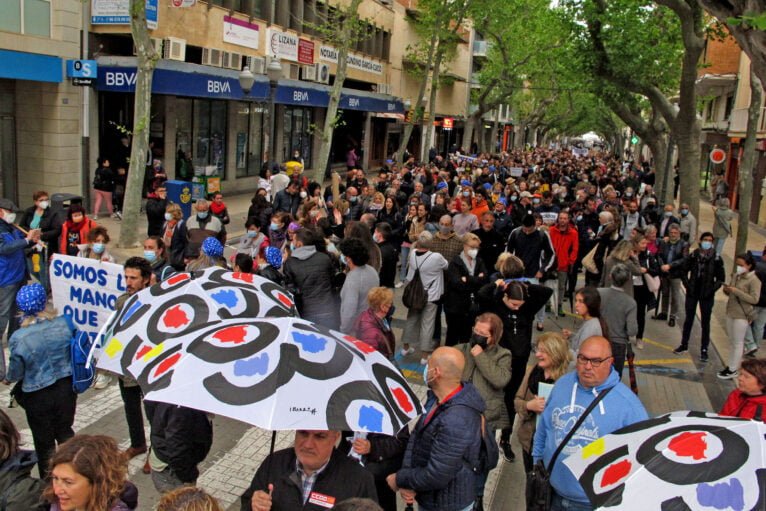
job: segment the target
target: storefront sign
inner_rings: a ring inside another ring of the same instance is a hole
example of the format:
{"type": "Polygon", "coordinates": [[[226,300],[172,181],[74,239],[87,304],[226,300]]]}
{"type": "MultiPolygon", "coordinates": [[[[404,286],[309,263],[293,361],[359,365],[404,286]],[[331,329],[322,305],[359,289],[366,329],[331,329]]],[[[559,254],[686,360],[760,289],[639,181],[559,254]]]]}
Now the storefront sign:
{"type": "Polygon", "coordinates": [[[443,119],[442,125],[443,129],[448,130],[449,130],[453,129],[454,125],[454,118],[453,118],[448,117],[443,119]]]}
{"type": "MultiPolygon", "coordinates": [[[[130,13],[129,6],[130,0],[91,0],[91,24],[98,25],[130,25],[130,13]]],[[[152,30],[157,29],[158,19],[158,4],[159,0],[146,0],[146,11],[147,27],[152,30]]]]}
{"type": "Polygon", "coordinates": [[[259,25],[228,16],[224,16],[223,37],[223,41],[229,43],[254,49],[259,49],[259,25]]]}
{"type": "Polygon", "coordinates": [[[59,57],[0,49],[0,78],[4,78],[37,81],[55,83],[60,83],[63,79],[63,61],[59,57]]]}
{"type": "Polygon", "coordinates": [[[298,54],[298,62],[305,64],[314,64],[314,46],[315,46],[313,42],[305,39],[299,39],[298,54]]]}
{"type": "Polygon", "coordinates": [[[174,7],[190,7],[194,5],[195,5],[197,0],[172,0],[170,4],[174,7]]]}
{"type": "Polygon", "coordinates": [[[280,104],[301,105],[305,106],[326,107],[329,102],[329,90],[313,89],[308,88],[279,86],[276,91],[275,102],[280,104]]]}
{"type": "MultiPolygon", "coordinates": [[[[245,97],[236,77],[222,76],[157,68],[154,72],[152,87],[152,93],[183,96],[213,98],[218,99],[241,99],[245,97]]],[[[97,88],[101,90],[116,92],[134,92],[136,81],[136,69],[132,67],[101,66],[98,73],[97,88]]],[[[248,98],[266,99],[269,95],[269,84],[265,81],[256,81],[253,86],[248,98]]]]}
{"type": "Polygon", "coordinates": [[[117,297],[125,292],[123,266],[86,258],[81,258],[55,254],[52,260],[50,270],[53,304],[57,311],[71,316],[78,330],[87,332],[94,338],[114,310],[117,297]]]}
{"type": "Polygon", "coordinates": [[[279,58],[295,62],[298,61],[299,38],[294,34],[273,29],[268,29],[268,46],[267,51],[269,56],[275,56],[279,58]]]}
{"type": "MultiPolygon", "coordinates": [[[[370,59],[370,58],[349,53],[347,57],[347,66],[352,68],[379,75],[381,75],[383,71],[383,65],[379,61],[370,59]]],[[[320,46],[319,56],[320,60],[337,64],[338,60],[338,50],[329,46],[320,46]]]]}

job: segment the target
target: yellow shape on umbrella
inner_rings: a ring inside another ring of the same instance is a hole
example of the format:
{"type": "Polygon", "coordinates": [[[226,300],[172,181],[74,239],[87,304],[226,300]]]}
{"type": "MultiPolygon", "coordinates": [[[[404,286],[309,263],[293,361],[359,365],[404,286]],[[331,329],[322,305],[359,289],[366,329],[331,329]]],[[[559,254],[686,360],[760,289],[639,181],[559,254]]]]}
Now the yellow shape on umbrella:
{"type": "Polygon", "coordinates": [[[119,341],[117,338],[112,338],[109,342],[104,351],[110,358],[114,358],[115,355],[123,349],[123,345],[119,341]]]}
{"type": "Polygon", "coordinates": [[[156,346],[147,352],[142,356],[142,361],[147,362],[154,358],[160,354],[161,354],[164,349],[164,343],[160,343],[160,344],[156,346]]]}
{"type": "Polygon", "coordinates": [[[583,447],[582,452],[582,458],[586,459],[592,456],[597,456],[602,454],[605,450],[605,443],[603,438],[600,438],[583,447]]]}

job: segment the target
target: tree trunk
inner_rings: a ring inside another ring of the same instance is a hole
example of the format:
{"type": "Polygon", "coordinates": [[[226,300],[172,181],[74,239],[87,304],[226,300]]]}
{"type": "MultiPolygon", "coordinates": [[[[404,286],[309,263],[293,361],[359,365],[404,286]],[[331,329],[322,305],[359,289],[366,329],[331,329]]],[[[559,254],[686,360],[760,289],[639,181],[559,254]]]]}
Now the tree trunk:
{"type": "MultiPolygon", "coordinates": [[[[650,149],[654,161],[655,175],[655,190],[656,192],[661,185],[664,174],[667,155],[668,139],[666,135],[660,135],[653,137],[649,137],[645,139],[645,143],[650,149]]],[[[662,200],[662,195],[657,196],[662,200]]]]}
{"type": "Polygon", "coordinates": [[[352,36],[353,26],[356,21],[357,13],[361,0],[352,0],[346,11],[340,31],[338,49],[338,57],[335,80],[331,91],[320,141],[319,155],[315,164],[314,180],[322,183],[328,163],[334,130],[337,123],[338,108],[342,89],[347,73],[347,58],[349,51],[349,46],[355,41],[352,36]]]}
{"type": "Polygon", "coordinates": [[[124,195],[123,216],[120,233],[119,246],[123,248],[131,248],[137,246],[139,237],[138,228],[142,196],[142,190],[146,169],[151,109],[151,90],[154,70],[159,57],[154,49],[149,33],[146,20],[146,7],[145,0],[130,0],[131,32],[137,54],[137,67],[134,100],[134,118],[132,132],[132,145],[129,168],[127,176],[124,195]]]}
{"type": "Polygon", "coordinates": [[[444,50],[441,43],[437,50],[433,65],[431,72],[431,84],[429,100],[429,109],[430,115],[428,116],[429,122],[423,123],[425,131],[425,137],[423,145],[421,149],[421,162],[428,162],[428,155],[431,145],[433,128],[432,127],[436,112],[436,99],[438,88],[438,82],[441,64],[444,56],[444,50]]]}
{"type": "Polygon", "coordinates": [[[756,157],[756,140],[760,115],[762,90],[762,84],[751,64],[750,75],[750,86],[751,96],[748,111],[748,120],[746,137],[743,149],[743,154],[739,170],[738,185],[739,220],[737,229],[735,254],[745,253],[747,247],[749,225],[753,188],[755,184],[755,176],[754,172],[756,157]]]}

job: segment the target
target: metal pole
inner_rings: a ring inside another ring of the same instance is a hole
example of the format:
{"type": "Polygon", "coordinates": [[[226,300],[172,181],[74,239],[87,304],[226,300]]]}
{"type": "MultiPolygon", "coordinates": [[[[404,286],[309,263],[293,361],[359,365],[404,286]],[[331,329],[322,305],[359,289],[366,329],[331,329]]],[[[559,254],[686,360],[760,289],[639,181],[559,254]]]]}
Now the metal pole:
{"type": "Polygon", "coordinates": [[[275,97],[277,85],[276,81],[272,81],[270,84],[270,101],[269,105],[270,127],[270,137],[269,149],[271,157],[274,162],[277,162],[276,149],[276,116],[275,97]]]}

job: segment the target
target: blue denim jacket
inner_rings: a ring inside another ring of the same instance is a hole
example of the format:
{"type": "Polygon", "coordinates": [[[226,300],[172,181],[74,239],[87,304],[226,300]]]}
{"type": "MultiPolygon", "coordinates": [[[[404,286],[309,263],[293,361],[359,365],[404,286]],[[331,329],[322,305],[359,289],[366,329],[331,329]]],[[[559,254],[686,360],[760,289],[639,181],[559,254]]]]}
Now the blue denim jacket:
{"type": "Polygon", "coordinates": [[[51,320],[44,320],[16,331],[9,340],[10,356],[6,379],[12,382],[22,380],[22,391],[27,392],[32,392],[48,387],[60,379],[71,375],[71,364],[70,341],[75,328],[70,316],[63,315],[51,320]]]}

